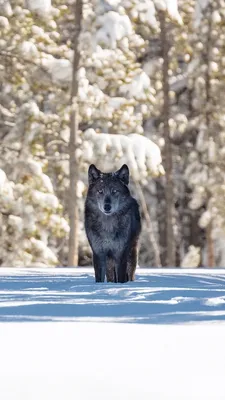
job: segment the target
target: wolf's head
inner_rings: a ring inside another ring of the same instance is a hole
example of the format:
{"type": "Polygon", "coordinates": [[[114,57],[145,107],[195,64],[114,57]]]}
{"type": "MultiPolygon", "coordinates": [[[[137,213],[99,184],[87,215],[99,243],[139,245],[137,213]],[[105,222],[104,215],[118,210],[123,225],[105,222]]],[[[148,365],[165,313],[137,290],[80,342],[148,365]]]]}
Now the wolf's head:
{"type": "Polygon", "coordinates": [[[127,165],[125,163],[118,171],[111,173],[103,173],[99,170],[92,164],[89,168],[88,174],[89,184],[89,189],[88,194],[96,203],[101,212],[107,215],[111,215],[116,212],[122,210],[126,203],[127,197],[131,195],[128,188],[129,180],[129,170],[127,165]]]}

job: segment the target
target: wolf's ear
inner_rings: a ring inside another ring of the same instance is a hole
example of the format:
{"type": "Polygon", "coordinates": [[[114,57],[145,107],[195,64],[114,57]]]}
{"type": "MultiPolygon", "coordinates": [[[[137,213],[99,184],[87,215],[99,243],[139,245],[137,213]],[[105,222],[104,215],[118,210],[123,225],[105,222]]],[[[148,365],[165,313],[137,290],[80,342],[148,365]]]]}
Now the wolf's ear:
{"type": "Polygon", "coordinates": [[[117,172],[116,170],[116,174],[121,181],[126,185],[130,184],[129,183],[129,169],[127,165],[125,163],[117,172]]]}
{"type": "Polygon", "coordinates": [[[89,184],[91,184],[95,182],[95,180],[96,180],[100,177],[101,171],[96,168],[94,164],[91,164],[89,167],[88,174],[88,178],[89,184]]]}

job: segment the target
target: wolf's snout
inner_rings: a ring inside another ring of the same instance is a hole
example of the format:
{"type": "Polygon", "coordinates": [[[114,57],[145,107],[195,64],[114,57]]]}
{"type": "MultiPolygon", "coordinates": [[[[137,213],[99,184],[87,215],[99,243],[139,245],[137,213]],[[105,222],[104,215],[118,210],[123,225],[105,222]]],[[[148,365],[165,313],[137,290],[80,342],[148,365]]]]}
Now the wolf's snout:
{"type": "Polygon", "coordinates": [[[110,212],[111,210],[111,204],[107,203],[105,203],[104,206],[104,211],[106,212],[110,212]]]}

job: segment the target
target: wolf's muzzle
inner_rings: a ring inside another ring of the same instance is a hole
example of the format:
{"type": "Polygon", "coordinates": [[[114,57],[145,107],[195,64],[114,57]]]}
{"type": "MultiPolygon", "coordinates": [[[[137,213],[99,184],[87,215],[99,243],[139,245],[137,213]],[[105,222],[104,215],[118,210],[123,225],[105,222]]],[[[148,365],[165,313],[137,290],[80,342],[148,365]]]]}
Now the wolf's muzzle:
{"type": "Polygon", "coordinates": [[[105,203],[104,206],[104,210],[106,213],[110,213],[111,209],[111,204],[107,203],[105,203]]]}

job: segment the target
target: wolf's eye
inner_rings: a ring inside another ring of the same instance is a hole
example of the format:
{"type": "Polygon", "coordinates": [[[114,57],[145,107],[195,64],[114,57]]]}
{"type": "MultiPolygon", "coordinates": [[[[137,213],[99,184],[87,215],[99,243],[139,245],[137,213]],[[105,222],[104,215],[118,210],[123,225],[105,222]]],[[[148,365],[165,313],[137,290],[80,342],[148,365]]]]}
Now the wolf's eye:
{"type": "Polygon", "coordinates": [[[103,192],[103,189],[99,189],[98,192],[100,194],[104,193],[103,192]]]}
{"type": "Polygon", "coordinates": [[[117,193],[119,191],[115,189],[112,189],[111,192],[113,194],[117,193]]]}

